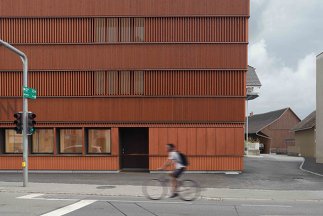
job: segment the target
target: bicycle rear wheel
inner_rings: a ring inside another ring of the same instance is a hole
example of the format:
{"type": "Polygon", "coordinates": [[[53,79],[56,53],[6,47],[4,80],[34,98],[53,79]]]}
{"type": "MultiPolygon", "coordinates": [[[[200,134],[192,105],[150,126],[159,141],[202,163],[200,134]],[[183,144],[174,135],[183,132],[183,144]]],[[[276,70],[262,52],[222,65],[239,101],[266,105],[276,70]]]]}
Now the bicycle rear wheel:
{"type": "Polygon", "coordinates": [[[166,192],[166,187],[164,187],[163,182],[158,179],[152,179],[148,181],[143,185],[143,192],[146,197],[152,200],[157,200],[161,199],[165,196],[167,191],[166,192]]]}
{"type": "Polygon", "coordinates": [[[191,180],[183,180],[182,182],[181,180],[179,187],[178,186],[178,191],[180,199],[184,200],[185,201],[190,201],[194,200],[198,197],[200,193],[200,189],[198,184],[195,181],[191,180]]]}

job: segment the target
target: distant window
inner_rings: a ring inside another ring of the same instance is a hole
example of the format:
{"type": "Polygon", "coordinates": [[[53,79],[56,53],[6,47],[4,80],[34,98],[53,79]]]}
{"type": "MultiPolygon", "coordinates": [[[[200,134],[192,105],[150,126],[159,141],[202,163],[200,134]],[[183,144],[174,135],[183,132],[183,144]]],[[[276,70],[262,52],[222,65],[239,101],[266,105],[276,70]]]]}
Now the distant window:
{"type": "Polygon", "coordinates": [[[119,95],[130,95],[130,86],[131,82],[130,75],[130,71],[121,71],[123,72],[119,72],[119,95]]]}
{"type": "Polygon", "coordinates": [[[95,71],[94,74],[94,94],[97,95],[105,95],[106,89],[106,72],[104,71],[95,71]]]}
{"type": "Polygon", "coordinates": [[[107,24],[108,30],[107,35],[108,33],[107,42],[118,42],[118,18],[107,18],[107,24]]]}
{"type": "Polygon", "coordinates": [[[144,18],[134,18],[134,42],[144,42],[144,35],[145,37],[144,32],[144,18]]]}
{"type": "Polygon", "coordinates": [[[16,131],[11,129],[6,129],[5,132],[5,153],[22,153],[23,151],[23,139],[21,134],[16,134],[16,131]]]}
{"type": "Polygon", "coordinates": [[[82,130],[80,129],[61,129],[60,132],[60,153],[82,153],[82,142],[83,144],[82,130]]]}
{"type": "Polygon", "coordinates": [[[35,153],[53,153],[54,151],[54,133],[53,129],[37,129],[33,135],[32,136],[32,152],[35,153]]]}
{"type": "Polygon", "coordinates": [[[107,30],[106,19],[104,18],[94,18],[94,42],[106,42],[106,36],[107,30]]]}
{"type": "Polygon", "coordinates": [[[119,41],[122,42],[131,42],[131,19],[129,18],[120,18],[119,23],[119,28],[120,26],[119,30],[120,34],[119,35],[119,41]]]}
{"type": "Polygon", "coordinates": [[[94,42],[144,42],[144,18],[95,18],[93,23],[94,27],[94,36],[93,38],[94,42]]]}
{"type": "Polygon", "coordinates": [[[136,95],[143,95],[144,93],[144,72],[142,71],[133,71],[133,94],[136,95]]]}
{"type": "Polygon", "coordinates": [[[111,153],[111,138],[110,129],[89,129],[88,132],[88,152],[91,153],[111,153]]]}

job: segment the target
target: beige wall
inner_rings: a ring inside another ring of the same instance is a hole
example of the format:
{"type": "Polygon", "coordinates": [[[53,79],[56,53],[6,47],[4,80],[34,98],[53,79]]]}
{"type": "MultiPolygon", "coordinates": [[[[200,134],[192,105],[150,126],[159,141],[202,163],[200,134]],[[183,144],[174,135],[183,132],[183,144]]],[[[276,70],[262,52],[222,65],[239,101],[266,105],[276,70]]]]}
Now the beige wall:
{"type": "Polygon", "coordinates": [[[316,101],[317,105],[316,110],[316,159],[317,163],[323,163],[323,53],[321,53],[317,58],[317,73],[316,86],[317,84],[316,101]]]}
{"type": "Polygon", "coordinates": [[[312,129],[300,131],[295,132],[295,148],[300,152],[297,152],[301,154],[301,156],[308,157],[315,157],[315,137],[314,128],[312,128],[312,129]]]}

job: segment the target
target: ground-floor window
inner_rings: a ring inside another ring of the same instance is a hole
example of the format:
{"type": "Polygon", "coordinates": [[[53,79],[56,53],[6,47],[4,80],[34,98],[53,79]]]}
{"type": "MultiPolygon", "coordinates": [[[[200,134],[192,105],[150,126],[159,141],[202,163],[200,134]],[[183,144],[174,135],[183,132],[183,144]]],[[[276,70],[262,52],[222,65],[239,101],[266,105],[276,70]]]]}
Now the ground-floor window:
{"type": "Polygon", "coordinates": [[[20,134],[16,134],[16,131],[12,129],[6,129],[5,132],[5,153],[22,153],[23,151],[23,146],[22,148],[23,140],[22,135],[20,134]]]}
{"type": "Polygon", "coordinates": [[[53,153],[54,151],[54,133],[53,129],[37,129],[33,135],[32,136],[32,153],[53,153]]]}
{"type": "Polygon", "coordinates": [[[91,153],[111,153],[111,134],[109,129],[89,129],[88,132],[88,152],[91,153]]]}
{"type": "Polygon", "coordinates": [[[82,129],[62,129],[59,131],[60,137],[60,153],[82,153],[83,140],[82,129]]]}

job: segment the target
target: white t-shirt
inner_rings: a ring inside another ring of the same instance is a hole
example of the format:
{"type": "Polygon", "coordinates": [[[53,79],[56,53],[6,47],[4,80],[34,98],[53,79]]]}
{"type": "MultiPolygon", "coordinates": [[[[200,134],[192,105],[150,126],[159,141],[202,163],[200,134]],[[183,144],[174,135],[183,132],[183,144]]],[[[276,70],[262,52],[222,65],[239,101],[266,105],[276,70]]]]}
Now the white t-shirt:
{"type": "Polygon", "coordinates": [[[181,161],[181,159],[179,153],[176,151],[171,151],[173,152],[169,152],[168,159],[173,160],[175,163],[175,168],[178,169],[185,167],[185,166],[180,163],[181,161]]]}

